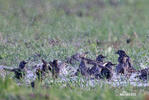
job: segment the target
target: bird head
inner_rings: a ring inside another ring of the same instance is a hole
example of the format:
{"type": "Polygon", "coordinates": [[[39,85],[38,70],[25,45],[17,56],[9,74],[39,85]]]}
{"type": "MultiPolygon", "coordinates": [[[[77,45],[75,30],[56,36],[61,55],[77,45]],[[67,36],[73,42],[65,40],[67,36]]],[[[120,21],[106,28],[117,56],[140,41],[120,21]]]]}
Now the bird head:
{"type": "Polygon", "coordinates": [[[125,56],[126,56],[128,55],[124,52],[126,51],[120,50],[119,50],[116,52],[114,53],[117,54],[122,57],[125,56]]]}
{"type": "Polygon", "coordinates": [[[23,60],[23,61],[20,62],[19,67],[20,69],[24,69],[25,65],[29,62],[27,62],[23,60]]]}
{"type": "Polygon", "coordinates": [[[53,60],[53,64],[56,68],[58,65],[58,60],[53,60]]]}
{"type": "Polygon", "coordinates": [[[96,61],[103,62],[104,58],[106,58],[106,56],[104,56],[101,54],[102,55],[98,55],[96,59],[96,61]]]}

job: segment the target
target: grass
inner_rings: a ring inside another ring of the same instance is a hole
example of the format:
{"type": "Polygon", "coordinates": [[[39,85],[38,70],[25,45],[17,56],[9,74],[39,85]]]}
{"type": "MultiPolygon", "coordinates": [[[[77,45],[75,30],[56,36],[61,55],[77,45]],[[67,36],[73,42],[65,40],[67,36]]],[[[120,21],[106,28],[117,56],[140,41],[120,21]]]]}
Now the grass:
{"type": "Polygon", "coordinates": [[[49,100],[49,99],[56,100],[63,100],[61,99],[68,100],[74,100],[78,99],[83,100],[89,100],[93,99],[95,100],[102,99],[109,100],[113,99],[111,100],[117,99],[115,100],[130,99],[136,99],[138,100],[143,99],[143,95],[142,94],[138,92],[137,95],[137,96],[126,96],[122,97],[118,95],[124,91],[128,91],[133,93],[137,93],[133,91],[138,90],[136,89],[132,90],[132,88],[124,87],[126,88],[113,88],[110,86],[105,86],[101,88],[99,86],[96,88],[92,88],[86,87],[86,89],[84,88],[80,88],[76,86],[73,85],[75,84],[68,84],[62,88],[60,83],[51,85],[51,86],[47,88],[45,85],[41,85],[41,84],[35,89],[29,88],[29,87],[27,88],[23,86],[19,87],[10,79],[5,79],[7,80],[2,80],[0,81],[1,85],[0,90],[1,88],[1,95],[0,93],[1,99],[14,99],[21,100],[19,99],[26,100],[38,99],[49,100]]]}
{"type": "MultiPolygon", "coordinates": [[[[68,0],[25,0],[0,0],[0,64],[10,66],[17,66],[21,60],[27,60],[31,62],[36,62],[43,58],[49,61],[55,59],[65,60],[65,58],[77,52],[85,51],[89,51],[88,57],[94,59],[96,54],[102,53],[109,57],[106,59],[112,61],[117,64],[117,56],[113,53],[118,49],[122,49],[127,51],[131,58],[134,66],[138,69],[144,66],[148,67],[149,47],[148,43],[149,41],[149,22],[148,24],[149,15],[148,11],[149,9],[148,4],[148,0],[115,0],[118,1],[116,4],[110,4],[109,0],[100,0],[101,2],[97,0],[77,0],[72,1],[68,0]],[[126,43],[128,39],[131,43],[126,43]]],[[[56,99],[54,100],[63,99],[79,99],[83,100],[88,99],[104,99],[108,100],[121,99],[140,99],[144,97],[144,92],[138,93],[141,91],[146,91],[148,90],[129,87],[123,87],[118,89],[107,86],[100,88],[100,86],[96,86],[99,88],[86,90],[72,84],[72,87],[67,86],[62,89],[59,84],[53,85],[49,85],[49,88],[45,88],[40,82],[38,88],[34,90],[30,87],[22,86],[21,87],[17,86],[14,80],[8,78],[4,80],[0,79],[0,98],[9,100],[13,98],[14,100],[18,99],[26,100],[33,99],[33,97],[37,99],[56,99]],[[120,93],[124,90],[128,89],[140,94],[134,97],[126,97],[128,96],[121,97],[116,95],[113,90],[120,93]]]]}

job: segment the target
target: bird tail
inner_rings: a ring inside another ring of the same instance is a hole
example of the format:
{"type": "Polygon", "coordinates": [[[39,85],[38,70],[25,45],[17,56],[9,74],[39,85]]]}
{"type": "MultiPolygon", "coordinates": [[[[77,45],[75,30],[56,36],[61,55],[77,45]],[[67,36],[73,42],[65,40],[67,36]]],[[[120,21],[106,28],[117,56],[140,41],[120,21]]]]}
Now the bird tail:
{"type": "Polygon", "coordinates": [[[14,70],[9,68],[2,68],[7,71],[14,72],[14,70]]]}

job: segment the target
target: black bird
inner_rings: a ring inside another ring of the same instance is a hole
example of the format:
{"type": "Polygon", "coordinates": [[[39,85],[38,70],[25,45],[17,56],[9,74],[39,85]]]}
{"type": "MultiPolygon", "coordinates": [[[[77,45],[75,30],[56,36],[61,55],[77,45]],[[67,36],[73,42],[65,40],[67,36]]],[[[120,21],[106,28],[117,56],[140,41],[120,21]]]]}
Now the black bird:
{"type": "Polygon", "coordinates": [[[73,55],[70,57],[68,57],[66,62],[72,64],[74,64],[75,61],[79,61],[80,62],[83,56],[84,58],[88,53],[89,52],[84,52],[82,53],[77,53],[73,55]]]}
{"type": "Polygon", "coordinates": [[[109,78],[110,80],[113,75],[113,72],[112,67],[116,64],[112,64],[111,62],[109,62],[105,65],[106,66],[102,68],[101,71],[101,78],[105,78],[109,80],[109,78]]]}
{"type": "Polygon", "coordinates": [[[90,75],[95,75],[100,73],[101,68],[96,64],[90,69],[88,70],[90,71],[88,71],[90,75]]]}
{"type": "Polygon", "coordinates": [[[101,62],[103,62],[106,57],[107,56],[104,56],[101,54],[96,57],[96,61],[101,62]]]}
{"type": "Polygon", "coordinates": [[[19,67],[20,69],[24,69],[24,68],[27,63],[27,62],[23,60],[23,61],[20,62],[19,67]]]}
{"type": "Polygon", "coordinates": [[[144,81],[149,79],[149,68],[147,68],[137,71],[141,74],[137,76],[138,78],[144,81]]]}
{"type": "Polygon", "coordinates": [[[129,60],[129,56],[125,53],[126,52],[122,50],[118,50],[115,54],[118,54],[119,55],[118,60],[119,63],[123,63],[123,59],[124,57],[128,57],[129,60]]]}
{"type": "Polygon", "coordinates": [[[108,63],[104,66],[107,68],[111,70],[113,70],[113,68],[112,67],[117,64],[113,64],[112,62],[106,62],[108,63]]]}
{"type": "Polygon", "coordinates": [[[97,59],[96,57],[96,60],[88,59],[90,58],[80,57],[85,60],[86,60],[86,63],[92,65],[104,66],[106,63],[103,62],[103,61],[105,57],[103,58],[98,59],[100,58],[97,59]]]}
{"type": "Polygon", "coordinates": [[[123,56],[127,56],[127,55],[124,50],[119,50],[115,53],[118,54],[121,58],[123,56]]]}
{"type": "Polygon", "coordinates": [[[131,64],[130,57],[124,52],[126,51],[120,50],[119,50],[115,53],[119,55],[118,62],[122,64],[125,63],[125,67],[126,65],[129,69],[130,68],[134,69],[132,65],[131,64]]]}
{"type": "Polygon", "coordinates": [[[132,66],[130,61],[130,57],[124,52],[126,51],[120,50],[119,50],[115,53],[119,55],[118,62],[120,63],[116,66],[116,70],[117,74],[121,73],[122,74],[129,74],[127,73],[131,74],[131,73],[136,71],[137,70],[133,67],[132,66]]]}
{"type": "Polygon", "coordinates": [[[120,73],[121,74],[125,74],[126,72],[126,61],[125,63],[123,59],[126,59],[124,58],[123,58],[116,67],[116,73],[119,74],[120,73]]]}
{"type": "Polygon", "coordinates": [[[89,75],[87,65],[87,61],[86,60],[82,58],[81,62],[80,63],[79,67],[76,73],[74,74],[77,75],[79,74],[77,73],[81,73],[81,75],[86,76],[88,76],[89,75]]]}
{"type": "Polygon", "coordinates": [[[89,63],[94,65],[89,71],[90,75],[95,75],[99,73],[102,65],[103,67],[105,63],[104,64],[104,60],[106,57],[102,55],[98,55],[96,59],[96,61],[89,61],[92,62],[92,63],[89,63]],[[94,62],[95,63],[93,63],[93,62],[94,62]]]}
{"type": "Polygon", "coordinates": [[[15,76],[14,77],[18,79],[24,78],[22,77],[25,76],[25,71],[26,73],[25,69],[25,65],[28,63],[24,61],[21,61],[18,68],[9,69],[7,68],[3,68],[6,70],[12,72],[14,72],[15,76]]]}

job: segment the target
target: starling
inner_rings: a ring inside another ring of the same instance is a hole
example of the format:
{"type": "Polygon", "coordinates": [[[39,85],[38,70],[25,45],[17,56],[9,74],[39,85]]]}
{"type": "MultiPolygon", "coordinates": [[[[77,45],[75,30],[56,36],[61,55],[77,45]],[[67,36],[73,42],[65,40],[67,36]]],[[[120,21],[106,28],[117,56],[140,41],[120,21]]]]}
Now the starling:
{"type": "Polygon", "coordinates": [[[82,57],[85,57],[88,53],[89,52],[85,52],[81,53],[77,53],[73,55],[69,58],[67,58],[67,63],[74,64],[75,61],[79,61],[80,62],[82,57]]]}
{"type": "Polygon", "coordinates": [[[112,73],[109,69],[105,67],[106,68],[102,68],[101,72],[101,76],[102,78],[111,79],[112,75],[112,73]]]}
{"type": "Polygon", "coordinates": [[[122,64],[123,64],[125,63],[125,67],[126,66],[130,68],[136,70],[132,67],[131,63],[130,58],[125,52],[126,51],[120,50],[119,50],[115,53],[119,55],[118,62],[122,64]]]}
{"type": "Polygon", "coordinates": [[[84,58],[81,58],[85,60],[87,64],[93,65],[104,66],[106,63],[94,60],[88,58],[82,57],[84,58]]]}
{"type": "Polygon", "coordinates": [[[110,62],[106,62],[108,63],[104,66],[107,68],[111,70],[114,70],[111,68],[117,64],[113,64],[110,62]]]}
{"type": "Polygon", "coordinates": [[[89,68],[89,74],[91,75],[95,75],[99,73],[101,68],[97,66],[99,65],[95,64],[90,70],[89,68]]]}
{"type": "Polygon", "coordinates": [[[121,57],[126,56],[128,55],[124,52],[126,51],[120,50],[119,50],[115,53],[117,54],[121,57]]]}
{"type": "Polygon", "coordinates": [[[106,59],[106,56],[100,55],[98,55],[96,59],[96,61],[101,62],[105,61],[104,60],[105,57],[106,59]]]}
{"type": "Polygon", "coordinates": [[[108,62],[101,70],[101,77],[104,78],[109,79],[107,80],[111,79],[112,75],[113,77],[112,66],[116,65],[111,63],[112,62],[108,62]]]}
{"type": "Polygon", "coordinates": [[[105,62],[104,64],[104,58],[106,58],[106,57],[102,55],[98,55],[95,61],[93,60],[89,60],[88,58],[88,63],[91,64],[93,64],[93,66],[89,71],[90,75],[95,75],[100,72],[101,66],[104,66],[105,62]]]}
{"type": "Polygon", "coordinates": [[[124,64],[121,64],[121,63],[117,65],[116,68],[116,73],[119,74],[119,73],[122,74],[126,73],[124,66],[124,64]]]}
{"type": "Polygon", "coordinates": [[[15,76],[15,78],[20,79],[24,76],[25,76],[25,65],[28,63],[24,61],[21,61],[18,68],[9,69],[5,68],[4,69],[11,72],[14,72],[15,76]]]}
{"type": "Polygon", "coordinates": [[[121,73],[122,74],[127,74],[127,73],[131,74],[131,73],[136,71],[137,70],[133,67],[132,66],[130,61],[130,57],[124,52],[126,51],[120,50],[119,50],[115,53],[119,55],[118,62],[120,63],[116,66],[116,70],[117,74],[121,73]]]}
{"type": "Polygon", "coordinates": [[[86,60],[82,58],[81,62],[80,63],[79,67],[76,73],[77,76],[80,71],[81,75],[86,76],[88,76],[88,74],[87,61],[86,60]]]}
{"type": "Polygon", "coordinates": [[[137,71],[141,74],[137,76],[138,78],[144,81],[149,79],[148,77],[149,75],[149,68],[147,68],[137,71]]]}

